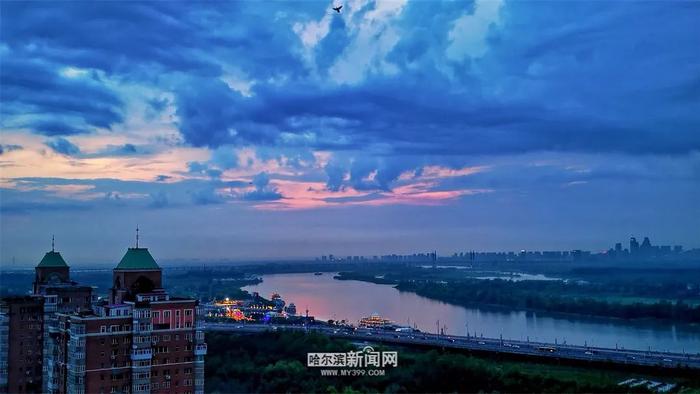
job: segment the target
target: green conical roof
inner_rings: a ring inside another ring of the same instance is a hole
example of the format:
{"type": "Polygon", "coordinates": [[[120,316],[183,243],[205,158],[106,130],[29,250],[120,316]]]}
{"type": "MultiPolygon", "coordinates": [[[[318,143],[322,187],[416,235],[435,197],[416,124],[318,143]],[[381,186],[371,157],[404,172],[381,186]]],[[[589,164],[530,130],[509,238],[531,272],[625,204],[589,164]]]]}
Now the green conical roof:
{"type": "Polygon", "coordinates": [[[160,269],[160,268],[146,248],[129,248],[115,269],[122,270],[141,270],[160,269]]]}
{"type": "Polygon", "coordinates": [[[67,263],[66,263],[59,252],[51,251],[46,253],[37,267],[68,267],[67,263]]]}

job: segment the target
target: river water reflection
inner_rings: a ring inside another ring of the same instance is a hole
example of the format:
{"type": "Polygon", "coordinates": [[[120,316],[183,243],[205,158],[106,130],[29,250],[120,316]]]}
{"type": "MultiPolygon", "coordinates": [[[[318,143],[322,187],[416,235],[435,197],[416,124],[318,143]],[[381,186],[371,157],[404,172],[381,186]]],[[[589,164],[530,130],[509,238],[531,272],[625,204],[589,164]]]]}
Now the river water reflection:
{"type": "Polygon", "coordinates": [[[249,292],[257,292],[268,299],[273,292],[278,292],[287,303],[294,302],[300,315],[308,308],[309,314],[319,319],[344,319],[355,324],[362,317],[377,313],[400,324],[416,326],[423,331],[435,332],[438,320],[441,327],[446,325],[448,334],[465,335],[467,329],[473,334],[496,338],[502,335],[504,339],[512,339],[551,342],[608,347],[620,346],[624,348],[646,350],[649,346],[654,350],[668,350],[678,352],[700,352],[700,328],[685,325],[648,322],[632,322],[614,319],[592,319],[563,317],[529,312],[479,308],[467,308],[429,299],[412,293],[398,291],[391,286],[357,281],[346,281],[334,280],[331,272],[320,275],[306,273],[262,275],[263,283],[244,287],[249,292]]]}

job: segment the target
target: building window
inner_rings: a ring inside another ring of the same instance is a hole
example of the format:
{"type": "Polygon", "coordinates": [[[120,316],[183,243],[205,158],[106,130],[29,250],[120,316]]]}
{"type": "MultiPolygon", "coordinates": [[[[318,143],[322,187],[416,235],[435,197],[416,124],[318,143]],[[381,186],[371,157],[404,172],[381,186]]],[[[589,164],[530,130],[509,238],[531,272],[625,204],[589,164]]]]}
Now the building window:
{"type": "Polygon", "coordinates": [[[104,325],[100,326],[100,332],[102,333],[106,333],[107,331],[106,327],[107,326],[104,325]]]}

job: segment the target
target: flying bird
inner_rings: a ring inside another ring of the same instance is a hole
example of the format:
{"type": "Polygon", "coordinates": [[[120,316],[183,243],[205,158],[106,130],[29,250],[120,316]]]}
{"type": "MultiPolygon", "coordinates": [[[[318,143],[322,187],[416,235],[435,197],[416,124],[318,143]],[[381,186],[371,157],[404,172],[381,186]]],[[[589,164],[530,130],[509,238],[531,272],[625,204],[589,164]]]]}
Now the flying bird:
{"type": "Polygon", "coordinates": [[[344,5],[341,5],[337,7],[332,7],[332,9],[336,11],[338,13],[340,13],[343,6],[344,5]]]}

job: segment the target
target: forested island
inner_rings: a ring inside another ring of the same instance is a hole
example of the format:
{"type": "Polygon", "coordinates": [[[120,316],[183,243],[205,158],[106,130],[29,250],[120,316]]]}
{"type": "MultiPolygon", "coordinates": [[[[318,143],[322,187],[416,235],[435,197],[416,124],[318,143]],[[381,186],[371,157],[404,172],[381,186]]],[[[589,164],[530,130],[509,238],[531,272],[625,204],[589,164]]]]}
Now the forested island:
{"type": "Polygon", "coordinates": [[[402,291],[412,291],[422,296],[463,306],[486,305],[502,306],[517,309],[629,319],[659,319],[693,323],[700,323],[700,305],[693,306],[681,300],[673,302],[662,300],[654,303],[636,302],[616,302],[614,297],[604,298],[595,298],[587,294],[573,294],[560,292],[559,286],[546,283],[531,281],[515,282],[496,279],[494,280],[467,280],[442,283],[423,281],[401,282],[395,287],[402,291]]]}

